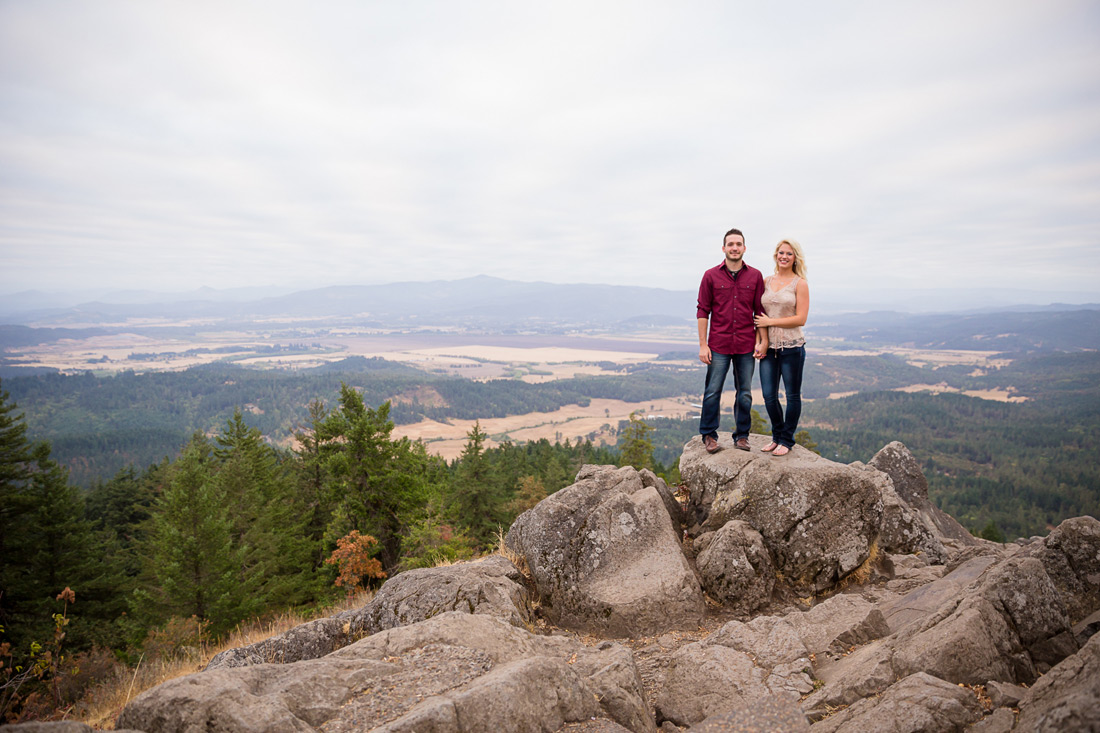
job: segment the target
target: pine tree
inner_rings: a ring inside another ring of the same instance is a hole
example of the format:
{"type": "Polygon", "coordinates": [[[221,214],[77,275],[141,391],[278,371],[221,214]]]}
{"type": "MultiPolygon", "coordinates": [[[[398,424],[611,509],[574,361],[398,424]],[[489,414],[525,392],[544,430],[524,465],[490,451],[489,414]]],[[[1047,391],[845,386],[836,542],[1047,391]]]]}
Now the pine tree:
{"type": "Polygon", "coordinates": [[[246,425],[239,408],[216,439],[214,479],[229,508],[234,541],[242,555],[243,571],[255,593],[256,605],[265,605],[275,599],[285,605],[297,605],[313,599],[318,589],[311,571],[311,548],[307,534],[308,516],[305,505],[296,494],[291,478],[280,464],[277,452],[264,442],[260,430],[246,425]]]}
{"type": "Polygon", "coordinates": [[[173,465],[168,483],[154,508],[150,541],[151,563],[157,586],[149,596],[162,618],[170,616],[195,617],[210,622],[214,633],[223,631],[256,610],[253,585],[244,571],[244,554],[234,542],[232,521],[227,510],[225,494],[211,472],[212,450],[204,436],[196,434],[173,465]]]}
{"type": "Polygon", "coordinates": [[[632,412],[626,426],[622,429],[619,442],[620,450],[619,466],[632,466],[637,469],[654,469],[653,443],[649,436],[655,429],[638,416],[637,412],[632,412]]]}
{"type": "Polygon", "coordinates": [[[497,533],[498,528],[506,522],[505,498],[502,484],[492,464],[485,456],[484,442],[488,436],[481,429],[478,421],[467,435],[467,442],[460,457],[456,462],[447,509],[458,525],[466,530],[484,548],[488,547],[497,533]]]}
{"type": "Polygon", "coordinates": [[[31,447],[26,438],[26,426],[23,413],[17,413],[17,405],[9,400],[9,394],[0,388],[0,633],[0,643],[9,642],[18,658],[22,657],[34,631],[26,625],[35,617],[32,560],[36,553],[32,518],[38,505],[31,484],[31,447]]]}
{"type": "Polygon", "coordinates": [[[383,403],[377,410],[366,408],[360,392],[342,383],[340,406],[326,417],[318,431],[326,455],[325,466],[331,494],[340,498],[325,534],[331,544],[354,529],[378,539],[380,547],[380,558],[385,572],[392,572],[401,557],[401,538],[404,528],[420,513],[431,490],[432,464],[421,444],[413,444],[406,437],[395,441],[390,437],[395,424],[389,419],[390,403],[383,403]]]}
{"type": "Polygon", "coordinates": [[[9,628],[12,620],[8,615],[13,609],[13,602],[19,594],[16,590],[24,574],[27,561],[23,536],[28,530],[27,516],[34,510],[34,499],[27,486],[30,475],[28,465],[31,459],[30,446],[26,438],[26,428],[23,413],[16,413],[17,405],[9,400],[9,394],[0,388],[0,558],[4,558],[0,565],[0,625],[9,628]]]}

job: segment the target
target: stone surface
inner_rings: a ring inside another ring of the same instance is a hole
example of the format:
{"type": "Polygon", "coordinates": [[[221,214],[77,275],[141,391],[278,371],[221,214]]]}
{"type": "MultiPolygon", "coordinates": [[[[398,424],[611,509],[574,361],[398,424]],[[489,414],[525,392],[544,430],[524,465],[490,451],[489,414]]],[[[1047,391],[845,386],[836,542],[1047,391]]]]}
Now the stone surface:
{"type": "Polygon", "coordinates": [[[968,689],[951,684],[928,674],[918,673],[906,677],[893,684],[880,696],[863,699],[813,725],[811,729],[815,733],[867,732],[886,733],[926,733],[930,731],[958,731],[981,717],[982,709],[975,695],[968,689]]]}
{"type": "Polygon", "coordinates": [[[992,704],[996,707],[1004,707],[1009,708],[1016,707],[1026,694],[1028,688],[1018,685],[996,681],[991,681],[986,684],[986,692],[989,697],[992,704]]]}
{"type": "Polygon", "coordinates": [[[681,726],[692,726],[713,715],[737,708],[744,709],[761,700],[776,696],[794,702],[813,690],[811,662],[795,628],[783,619],[772,617],[759,617],[746,624],[738,621],[730,622],[703,641],[683,647],[673,655],[657,700],[656,711],[658,721],[670,721],[681,726]]]}
{"type": "Polygon", "coordinates": [[[255,644],[222,652],[211,661],[207,668],[235,667],[269,662],[285,663],[319,658],[354,641],[364,635],[416,622],[449,611],[456,611],[497,616],[519,627],[530,622],[526,594],[519,571],[501,555],[491,555],[478,561],[409,571],[391,577],[365,607],[303,624],[286,632],[255,644]]]}
{"type": "Polygon", "coordinates": [[[704,614],[703,594],[695,575],[681,548],[681,537],[657,488],[645,486],[642,475],[630,467],[584,466],[573,485],[560,490],[517,518],[504,540],[509,549],[525,559],[547,618],[556,625],[616,637],[641,635],[697,624],[704,614]]]}
{"type": "Polygon", "coordinates": [[[838,651],[861,645],[889,634],[890,629],[880,610],[872,603],[857,595],[845,594],[827,599],[807,611],[790,613],[783,618],[795,628],[808,653],[818,654],[831,649],[838,651]]]}
{"type": "Polygon", "coordinates": [[[940,541],[951,540],[968,545],[976,544],[975,538],[953,518],[931,503],[928,496],[927,481],[922,472],[919,464],[902,442],[894,441],[883,447],[869,462],[869,466],[885,473],[890,479],[896,493],[915,516],[914,518],[923,526],[931,530],[934,536],[940,541]]]}
{"type": "Polygon", "coordinates": [[[1051,532],[1049,536],[1031,548],[1031,555],[1040,561],[1060,594],[1072,623],[1076,623],[1100,609],[1100,521],[1092,517],[1085,516],[1066,520],[1051,532]]]}
{"type": "Polygon", "coordinates": [[[896,681],[897,677],[892,666],[893,650],[885,641],[876,641],[857,649],[850,654],[834,661],[822,660],[815,673],[824,685],[804,699],[802,705],[807,715],[813,720],[821,719],[833,708],[853,704],[864,698],[873,696],[883,691],[896,681]]]}
{"type": "Polygon", "coordinates": [[[805,591],[818,592],[834,588],[838,581],[856,569],[870,556],[872,546],[878,539],[883,507],[879,489],[867,472],[831,462],[797,445],[782,461],[758,450],[767,440],[762,436],[749,436],[753,451],[726,450],[708,455],[698,437],[687,443],[680,461],[681,476],[691,489],[689,504],[689,533],[694,536],[718,529],[730,520],[743,520],[760,533],[777,570],[791,587],[805,591]]]}
{"type": "Polygon", "coordinates": [[[403,572],[386,581],[376,595],[362,610],[362,627],[371,633],[410,624],[450,611],[494,615],[517,627],[530,624],[527,593],[522,583],[522,577],[513,564],[498,553],[478,561],[403,572]]]}
{"type": "Polygon", "coordinates": [[[994,555],[983,555],[974,558],[955,568],[939,579],[915,589],[898,598],[885,603],[879,607],[892,632],[898,632],[913,624],[922,623],[933,613],[946,603],[953,602],[964,588],[978,578],[999,559],[994,555]]]}
{"type": "Polygon", "coordinates": [[[593,649],[569,638],[536,636],[493,616],[451,612],[421,622],[372,635],[323,658],[287,664],[264,664],[211,670],[167,682],[133,700],[120,715],[119,726],[154,731],[220,730],[224,732],[262,730],[310,731],[322,725],[329,732],[372,730],[392,732],[432,730],[442,733],[462,733],[498,729],[554,730],[569,722],[579,722],[598,716],[608,717],[636,733],[655,731],[629,650],[609,642],[593,649]]]}
{"type": "Polygon", "coordinates": [[[931,562],[942,564],[949,558],[950,554],[938,537],[938,530],[933,522],[916,510],[912,508],[896,493],[890,476],[876,468],[856,462],[851,467],[865,471],[875,484],[882,499],[883,510],[878,542],[879,550],[891,553],[919,553],[931,562]]]}
{"type": "Polygon", "coordinates": [[[996,708],[992,713],[966,728],[967,733],[1008,733],[1013,729],[1016,719],[1015,713],[1011,710],[1007,708],[996,708]]]}
{"type": "Polygon", "coordinates": [[[1037,731],[1053,733],[1064,731],[1100,731],[1100,636],[1093,636],[1080,651],[1061,662],[1035,683],[1020,704],[1020,714],[1016,727],[1018,731],[1037,731]]]}
{"type": "Polygon", "coordinates": [[[691,728],[692,733],[798,733],[810,730],[810,725],[798,704],[786,698],[772,696],[755,700],[749,705],[736,707],[728,711],[711,716],[691,728]]]}
{"type": "Polygon", "coordinates": [[[775,571],[761,535],[745,522],[734,520],[727,523],[714,533],[708,533],[696,540],[696,549],[703,547],[696,555],[696,564],[703,587],[710,596],[736,612],[748,613],[765,606],[771,599],[771,594],[775,584],[775,571]]]}

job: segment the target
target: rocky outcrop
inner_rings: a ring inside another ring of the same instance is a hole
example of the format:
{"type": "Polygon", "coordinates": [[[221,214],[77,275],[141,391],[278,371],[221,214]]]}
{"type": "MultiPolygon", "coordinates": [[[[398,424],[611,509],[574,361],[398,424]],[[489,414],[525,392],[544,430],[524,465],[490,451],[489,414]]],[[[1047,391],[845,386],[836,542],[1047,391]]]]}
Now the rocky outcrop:
{"type": "Polygon", "coordinates": [[[1056,528],[1031,551],[1031,556],[1039,560],[1060,594],[1071,622],[1076,624],[1100,608],[1100,554],[1097,550],[1100,545],[1100,522],[1095,518],[1086,516],[1067,520],[1056,528]]]}
{"type": "Polygon", "coordinates": [[[1067,659],[1055,667],[1026,692],[1019,703],[1020,715],[1015,730],[1025,731],[1100,731],[1100,636],[1093,636],[1077,654],[1067,659]]]}
{"type": "Polygon", "coordinates": [[[813,732],[836,733],[843,731],[890,731],[894,733],[925,733],[929,731],[957,731],[978,720],[982,713],[981,705],[971,691],[925,673],[915,673],[893,684],[880,696],[862,699],[812,727],[813,732]]]}
{"type": "Polygon", "coordinates": [[[776,578],[775,571],[761,535],[748,524],[738,520],[732,520],[721,527],[718,531],[705,533],[694,541],[697,568],[703,587],[711,597],[738,612],[748,613],[763,607],[770,601],[776,578]]]}
{"type": "Polygon", "coordinates": [[[929,532],[931,536],[940,542],[951,541],[965,545],[977,544],[977,540],[953,518],[930,502],[927,481],[917,461],[901,442],[895,441],[883,447],[869,462],[869,467],[882,472],[890,479],[891,486],[919,525],[929,532]]]}
{"type": "Polygon", "coordinates": [[[222,652],[211,661],[207,669],[244,666],[269,662],[286,663],[318,658],[347,645],[362,636],[424,620],[449,611],[493,615],[519,627],[530,623],[529,606],[522,576],[512,563],[497,554],[478,561],[443,567],[411,570],[397,575],[386,582],[372,600],[363,608],[303,624],[284,633],[251,645],[222,652]]]}
{"type": "Polygon", "coordinates": [[[840,466],[797,448],[783,459],[731,450],[709,456],[693,440],[680,466],[692,496],[685,514],[660,478],[628,468],[585,466],[574,483],[519,517],[506,538],[509,558],[494,556],[476,562],[404,573],[390,579],[368,605],[217,657],[207,671],[161,685],[130,703],[118,725],[144,731],[201,730],[441,731],[530,730],[580,733],[747,730],[860,731],[1100,730],[1100,531],[1100,522],[1090,517],[1068,520],[1042,539],[1004,545],[962,538],[927,502],[926,486],[905,446],[891,443],[866,465],[840,466]],[[601,641],[599,637],[635,637],[661,634],[652,640],[601,641]]]}
{"type": "Polygon", "coordinates": [[[733,621],[703,641],[685,646],[673,656],[657,702],[657,720],[667,720],[679,726],[691,726],[713,715],[775,696],[794,702],[813,690],[812,667],[808,652],[794,627],[783,619],[760,617],[747,624],[733,621]]]}
{"type": "Polygon", "coordinates": [[[493,616],[451,612],[412,625],[380,632],[319,659],[289,664],[266,664],[210,670],[167,682],[132,701],[119,717],[118,726],[162,733],[202,730],[247,731],[310,731],[324,726],[325,731],[436,731],[440,733],[472,733],[490,730],[555,730],[567,723],[604,715],[636,733],[657,729],[645,703],[634,662],[627,648],[611,643],[589,648],[573,639],[536,636],[493,616]]]}
{"type": "Polygon", "coordinates": [[[754,435],[749,439],[755,451],[724,450],[716,454],[708,454],[697,437],[688,443],[680,460],[681,475],[691,488],[688,532],[694,535],[717,530],[731,520],[742,520],[759,532],[777,570],[787,584],[803,592],[820,592],[834,588],[839,581],[866,562],[876,547],[883,516],[883,500],[877,484],[867,472],[833,463],[797,445],[781,462],[757,450],[765,439],[754,435]]]}
{"type": "Polygon", "coordinates": [[[704,597],[694,573],[682,551],[678,520],[665,501],[669,493],[662,480],[650,480],[630,467],[584,466],[574,484],[555,493],[517,518],[505,538],[506,546],[525,561],[547,619],[557,625],[612,637],[642,635],[699,623],[704,613],[704,597]]]}

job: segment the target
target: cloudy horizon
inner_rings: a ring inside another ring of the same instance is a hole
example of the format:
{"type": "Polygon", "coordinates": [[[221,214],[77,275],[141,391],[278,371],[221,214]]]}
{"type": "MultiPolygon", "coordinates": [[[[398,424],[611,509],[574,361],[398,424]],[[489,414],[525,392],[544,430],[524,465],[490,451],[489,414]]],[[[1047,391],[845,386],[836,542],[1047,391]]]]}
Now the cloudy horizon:
{"type": "Polygon", "coordinates": [[[1095,295],[1100,250],[1100,6],[1089,2],[783,2],[774,4],[570,2],[539,6],[501,2],[331,3],[58,2],[0,3],[0,292],[104,288],[184,291],[259,286],[290,288],[463,278],[483,274],[515,280],[621,284],[694,290],[704,269],[719,263],[721,234],[733,225],[746,231],[749,263],[766,270],[775,241],[792,236],[805,245],[813,285],[823,288],[994,288],[1095,295]]]}

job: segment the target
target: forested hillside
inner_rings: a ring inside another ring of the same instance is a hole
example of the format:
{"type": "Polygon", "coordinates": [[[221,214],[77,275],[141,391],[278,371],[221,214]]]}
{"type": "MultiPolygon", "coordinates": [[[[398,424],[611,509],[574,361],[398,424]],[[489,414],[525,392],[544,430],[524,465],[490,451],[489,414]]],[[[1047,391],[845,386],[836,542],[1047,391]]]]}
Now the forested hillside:
{"type": "MultiPolygon", "coordinates": [[[[69,482],[66,470],[51,458],[49,443],[29,441],[22,410],[0,389],[0,722],[22,710],[57,710],[74,701],[90,678],[81,672],[117,655],[134,664],[165,649],[222,635],[243,620],[289,608],[312,607],[402,570],[461,559],[489,551],[516,515],[568,484],[583,463],[615,463],[618,455],[588,443],[552,444],[546,440],[487,449],[476,422],[461,458],[449,464],[427,453],[421,444],[393,437],[388,402],[371,408],[356,388],[341,384],[335,403],[311,402],[296,452],[276,449],[236,410],[212,437],[197,432],[184,441],[175,460],[166,459],[143,470],[128,466],[84,493],[69,482]]],[[[631,453],[650,466],[648,444],[641,440],[631,453]]]]}
{"type": "Polygon", "coordinates": [[[239,408],[247,413],[249,422],[273,442],[284,442],[309,421],[309,404],[316,399],[331,404],[338,398],[342,382],[356,387],[368,405],[392,401],[390,417],[397,425],[423,420],[480,419],[554,410],[569,404],[587,405],[591,399],[605,398],[640,401],[695,392],[699,378],[698,369],[646,364],[626,374],[585,377],[535,384],[510,379],[481,382],[432,374],[382,359],[355,358],[316,369],[296,372],[251,370],[231,365],[209,365],[180,372],[122,373],[113,377],[52,374],[4,379],[5,387],[26,414],[31,437],[52,442],[54,459],[70,469],[72,482],[86,487],[130,464],[143,467],[175,455],[193,431],[214,432],[239,408]],[[423,387],[430,387],[437,399],[422,403],[423,387]]]}

